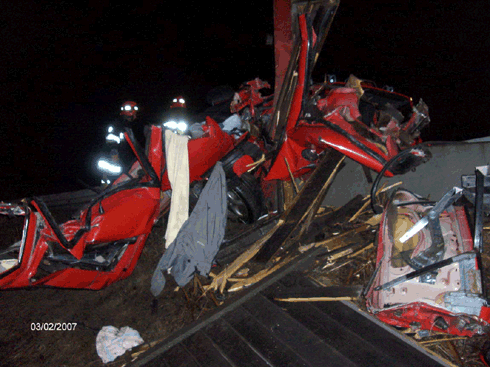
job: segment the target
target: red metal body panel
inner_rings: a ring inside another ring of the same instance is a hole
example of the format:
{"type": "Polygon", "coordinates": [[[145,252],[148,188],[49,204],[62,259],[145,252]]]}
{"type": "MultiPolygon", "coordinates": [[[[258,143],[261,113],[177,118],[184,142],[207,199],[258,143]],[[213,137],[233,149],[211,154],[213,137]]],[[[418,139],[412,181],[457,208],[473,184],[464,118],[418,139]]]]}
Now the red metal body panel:
{"type": "Polygon", "coordinates": [[[264,180],[268,181],[273,180],[283,180],[290,181],[290,177],[286,162],[288,163],[294,177],[298,177],[312,170],[311,162],[302,157],[301,152],[305,147],[300,145],[294,140],[292,138],[288,138],[283,143],[275,161],[264,180]]]}
{"type": "Polygon", "coordinates": [[[114,268],[109,271],[95,270],[86,270],[69,267],[43,276],[38,276],[40,263],[44,260],[48,250],[52,251],[53,246],[65,247],[56,235],[53,229],[37,204],[32,202],[32,206],[38,210],[37,215],[31,210],[28,215],[30,222],[25,240],[25,247],[24,256],[19,267],[9,274],[0,279],[0,288],[14,288],[39,285],[70,288],[99,289],[113,282],[124,278],[130,275],[134,268],[158,213],[160,198],[160,189],[144,187],[117,192],[82,212],[79,219],[69,221],[60,226],[63,235],[69,242],[79,230],[83,228],[88,211],[91,211],[92,218],[89,231],[82,235],[73,248],[67,250],[77,259],[82,259],[84,253],[92,247],[101,244],[129,238],[134,238],[124,251],[114,268]],[[40,230],[38,239],[34,238],[38,227],[37,224],[42,222],[44,228],[40,230]],[[101,214],[100,208],[101,204],[103,209],[101,214]]]}
{"type": "MultiPolygon", "coordinates": [[[[129,238],[143,234],[150,233],[153,225],[160,199],[160,191],[156,188],[138,188],[119,192],[102,200],[95,206],[91,208],[92,214],[91,227],[90,231],[85,234],[84,240],[87,244],[94,243],[108,242],[117,238],[129,238]],[[98,210],[102,207],[103,214],[98,210]]],[[[67,227],[72,223],[68,222],[67,227]]]]}
{"type": "MultiPolygon", "coordinates": [[[[294,176],[296,177],[307,172],[302,168],[313,163],[308,161],[301,156],[301,152],[306,149],[315,149],[318,153],[328,148],[336,149],[356,161],[378,172],[383,168],[383,163],[378,161],[368,154],[365,150],[361,149],[345,136],[321,124],[309,124],[301,123],[294,131],[290,133],[282,145],[277,158],[269,173],[264,179],[269,180],[277,179],[284,180],[289,180],[289,174],[283,158],[287,159],[294,176]]],[[[360,141],[370,148],[376,153],[387,160],[389,157],[377,146],[367,141],[363,137],[359,137],[360,141]]],[[[388,171],[386,175],[390,177],[394,175],[388,171]]]]}
{"type": "Polygon", "coordinates": [[[150,133],[150,139],[147,150],[148,159],[153,168],[157,174],[160,180],[162,179],[162,173],[164,168],[164,164],[165,158],[164,159],[163,140],[163,126],[152,126],[150,133]]]}
{"type": "MultiPolygon", "coordinates": [[[[401,142],[398,138],[402,129],[408,135],[412,134],[409,139],[416,135],[416,126],[420,112],[414,110],[409,120],[403,123],[393,118],[387,126],[376,126],[376,114],[371,126],[360,120],[362,116],[359,110],[360,96],[363,92],[361,85],[371,90],[377,90],[386,94],[390,94],[413,108],[410,98],[399,94],[385,91],[374,87],[357,79],[359,87],[348,87],[343,83],[327,88],[325,84],[318,86],[312,86],[310,90],[306,91],[308,50],[314,48],[317,40],[315,32],[312,28],[308,28],[307,16],[311,14],[299,14],[298,19],[300,42],[299,58],[297,62],[297,80],[287,115],[285,135],[265,180],[289,180],[290,176],[285,161],[289,162],[293,176],[297,177],[309,171],[303,168],[316,162],[307,161],[302,155],[303,150],[310,150],[320,153],[324,150],[329,148],[337,150],[363,165],[380,172],[388,161],[401,152],[401,142]],[[315,116],[315,121],[305,120],[312,115],[303,111],[306,97],[307,103],[315,105],[322,117],[315,116]],[[323,98],[321,93],[325,88],[328,92],[323,98]],[[376,140],[370,139],[370,135],[376,140]]],[[[391,170],[385,170],[385,176],[394,176],[391,170]]]]}
{"type": "Polygon", "coordinates": [[[298,68],[298,80],[289,113],[286,129],[287,134],[295,127],[301,111],[302,107],[302,103],[303,95],[305,87],[306,67],[308,46],[308,42],[306,22],[306,18],[305,14],[299,16],[299,23],[302,43],[301,46],[300,56],[298,68]]]}
{"type": "MultiPolygon", "coordinates": [[[[407,274],[413,270],[407,261],[403,262],[400,257],[401,248],[408,254],[408,249],[400,246],[399,239],[420,217],[415,213],[426,213],[430,209],[417,204],[417,196],[405,190],[398,190],[384,211],[378,232],[377,269],[366,295],[367,309],[385,323],[399,327],[434,331],[464,336],[471,336],[484,333],[482,328],[490,324],[490,314],[481,297],[481,277],[476,256],[468,259],[465,263],[461,261],[442,266],[433,273],[434,277],[430,282],[420,278],[408,279],[384,289],[377,287],[401,276],[407,274]],[[399,209],[393,203],[394,199],[398,202],[414,202],[399,209]],[[457,298],[451,298],[454,294],[457,298]]],[[[459,254],[474,253],[474,248],[471,233],[464,208],[460,206],[450,206],[440,216],[440,224],[444,239],[444,249],[443,258],[447,259],[459,254]]],[[[423,227],[414,238],[412,243],[413,249],[409,256],[413,259],[420,253],[431,246],[432,240],[429,230],[423,227]]]]}
{"type": "MultiPolygon", "coordinates": [[[[260,90],[271,86],[258,78],[244,84],[230,105],[230,111],[241,115],[240,139],[224,132],[212,118],[207,117],[203,126],[204,136],[188,141],[190,183],[200,180],[217,162],[225,157],[230,158],[228,175],[235,175],[234,179],[241,179],[249,169],[266,197],[271,197],[272,180],[290,180],[288,164],[294,177],[306,175],[314,168],[320,154],[327,149],[335,149],[379,173],[387,162],[418,138],[418,129],[428,118],[428,110],[426,105],[399,120],[392,118],[382,126],[375,115],[373,121],[361,122],[359,89],[347,87],[347,83],[310,85],[311,73],[338,5],[338,1],[303,3],[293,3],[274,0],[275,19],[276,87],[273,105],[272,96],[261,96],[260,90]],[[298,35],[292,36],[292,23],[298,35]],[[238,152],[226,155],[236,148],[238,152]],[[243,130],[248,124],[247,133],[243,130]],[[286,60],[289,64],[286,72],[286,60]]],[[[170,201],[167,191],[171,189],[166,169],[163,126],[150,126],[146,151],[141,150],[129,130],[124,134],[137,159],[127,174],[123,174],[76,218],[58,226],[47,209],[35,200],[29,203],[26,217],[30,225],[24,234],[22,259],[0,257],[0,271],[4,266],[9,269],[0,274],[0,289],[39,285],[74,288],[99,289],[117,280],[127,277],[132,271],[155,221],[167,210],[170,201]]],[[[391,93],[404,103],[411,100],[407,97],[391,93]]],[[[247,186],[247,190],[257,195],[256,188],[247,186]]],[[[376,89],[370,85],[362,84],[367,88],[376,89]]],[[[391,176],[391,168],[384,174],[391,176]]],[[[263,210],[255,205],[256,212],[263,210]]]]}
{"type": "MultiPolygon", "coordinates": [[[[190,183],[202,179],[202,175],[209,170],[225,155],[234,148],[235,141],[231,136],[221,130],[218,124],[211,118],[207,116],[206,123],[203,128],[206,134],[201,138],[189,140],[188,144],[189,164],[189,175],[190,183]]],[[[161,188],[163,192],[171,188],[166,169],[161,179],[161,188]]]]}
{"type": "Polygon", "coordinates": [[[201,176],[210,169],[222,158],[230,151],[234,148],[234,138],[222,131],[218,124],[211,118],[208,117],[206,119],[206,123],[203,128],[207,134],[203,137],[198,139],[190,140],[188,144],[190,177],[190,182],[201,179],[201,176]]]}
{"type": "Polygon", "coordinates": [[[418,328],[435,332],[449,333],[450,334],[470,337],[475,335],[480,324],[476,318],[465,315],[450,313],[440,308],[434,307],[424,303],[418,302],[379,312],[376,315],[377,318],[386,323],[397,327],[408,328],[412,327],[416,329],[418,328]],[[437,326],[436,319],[443,318],[448,326],[444,329],[437,326]],[[472,324],[473,328],[467,326],[472,324]]]}
{"type": "MultiPolygon", "coordinates": [[[[131,274],[134,268],[153,225],[168,205],[168,199],[160,193],[171,188],[165,168],[165,156],[163,150],[163,137],[164,129],[160,126],[152,126],[146,152],[139,151],[128,132],[126,138],[138,159],[133,165],[128,174],[121,175],[106,193],[102,193],[100,198],[81,211],[77,219],[70,220],[59,226],[54,221],[48,209],[34,199],[29,205],[25,215],[28,220],[29,225],[24,236],[24,249],[22,258],[19,264],[0,275],[0,289],[34,286],[48,286],[68,288],[100,289],[131,274]],[[161,182],[155,182],[157,177],[161,182]],[[141,171],[145,172],[141,177],[141,171]]],[[[190,161],[190,181],[202,179],[202,175],[234,147],[235,139],[222,131],[214,120],[207,118],[204,128],[206,134],[201,138],[189,141],[188,145],[190,161]]],[[[14,205],[6,204],[6,207],[19,208],[14,205]]]]}
{"type": "Polygon", "coordinates": [[[136,242],[129,246],[114,269],[108,272],[77,269],[73,268],[69,268],[58,272],[31,284],[33,286],[49,286],[56,287],[98,290],[103,288],[117,281],[127,278],[133,271],[141,254],[149,234],[144,234],[139,236],[136,242]]]}
{"type": "MultiPolygon", "coordinates": [[[[275,91],[280,91],[286,74],[291,55],[292,41],[291,18],[291,2],[282,0],[274,0],[274,41],[275,63],[275,91]]],[[[276,104],[279,93],[276,93],[274,97],[274,107],[276,104]]]]}

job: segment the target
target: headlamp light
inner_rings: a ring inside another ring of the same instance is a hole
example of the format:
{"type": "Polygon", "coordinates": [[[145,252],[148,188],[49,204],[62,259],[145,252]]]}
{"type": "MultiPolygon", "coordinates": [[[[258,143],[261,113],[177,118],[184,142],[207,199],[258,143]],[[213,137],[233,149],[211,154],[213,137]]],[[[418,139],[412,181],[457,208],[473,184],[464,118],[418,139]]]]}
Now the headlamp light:
{"type": "Polygon", "coordinates": [[[177,129],[181,131],[182,132],[186,131],[187,127],[187,123],[183,121],[181,121],[177,123],[177,129]]]}
{"type": "Polygon", "coordinates": [[[173,130],[177,128],[177,122],[172,120],[165,122],[164,125],[166,127],[173,130]]]}
{"type": "Polygon", "coordinates": [[[103,172],[106,172],[110,174],[120,174],[122,171],[122,167],[119,165],[113,163],[101,158],[97,163],[98,169],[103,172]]]}
{"type": "Polygon", "coordinates": [[[177,130],[181,132],[185,132],[186,131],[188,126],[186,122],[185,121],[181,121],[177,122],[173,120],[171,120],[164,123],[164,127],[165,127],[172,130],[177,130]]]}

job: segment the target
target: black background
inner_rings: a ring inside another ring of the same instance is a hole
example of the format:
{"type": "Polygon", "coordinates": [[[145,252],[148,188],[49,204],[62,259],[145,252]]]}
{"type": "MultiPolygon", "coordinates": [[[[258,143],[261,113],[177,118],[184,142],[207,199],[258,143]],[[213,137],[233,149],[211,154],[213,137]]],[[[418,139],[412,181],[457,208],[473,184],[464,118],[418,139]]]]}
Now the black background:
{"type": "MultiPolygon", "coordinates": [[[[120,104],[129,99],[138,101],[141,109],[139,125],[158,122],[173,96],[183,94],[191,110],[198,111],[205,107],[205,94],[214,86],[227,84],[237,89],[242,82],[258,77],[273,84],[274,70],[273,46],[266,40],[273,35],[273,16],[272,1],[227,2],[183,2],[143,1],[125,4],[103,0],[72,3],[63,1],[23,1],[2,3],[1,42],[2,54],[0,68],[2,119],[0,126],[1,159],[0,186],[5,195],[41,194],[82,188],[76,182],[76,177],[92,185],[98,182],[94,169],[95,159],[104,143],[104,133],[108,123],[118,116],[120,104]]],[[[425,140],[464,140],[488,135],[487,102],[490,91],[489,50],[490,7],[487,0],[462,1],[367,1],[345,0],[340,5],[314,74],[316,80],[322,80],[325,74],[336,74],[339,80],[345,80],[351,73],[362,79],[375,81],[378,86],[390,85],[398,92],[414,97],[416,102],[421,96],[429,106],[432,122],[422,135],[425,140]]]]}

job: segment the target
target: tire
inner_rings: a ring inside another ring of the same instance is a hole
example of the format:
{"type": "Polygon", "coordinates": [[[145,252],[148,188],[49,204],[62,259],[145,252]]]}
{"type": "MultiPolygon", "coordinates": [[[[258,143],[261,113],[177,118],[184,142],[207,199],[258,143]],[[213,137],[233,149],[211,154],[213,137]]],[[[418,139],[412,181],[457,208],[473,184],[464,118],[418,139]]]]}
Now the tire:
{"type": "MultiPolygon", "coordinates": [[[[236,176],[227,180],[227,217],[230,221],[248,224],[254,224],[262,214],[263,210],[263,196],[257,181],[252,175],[245,173],[240,177],[236,176]]],[[[189,214],[193,210],[205,185],[205,180],[195,182],[190,186],[189,205],[189,214]]]]}
{"type": "Polygon", "coordinates": [[[246,173],[239,177],[235,177],[227,180],[228,218],[230,221],[239,222],[247,224],[254,224],[263,213],[263,196],[257,181],[251,174],[246,173]]]}
{"type": "Polygon", "coordinates": [[[233,170],[233,166],[236,161],[246,155],[252,156],[252,159],[257,160],[262,156],[262,152],[259,147],[252,143],[247,141],[243,141],[226,155],[221,160],[227,178],[231,178],[236,176],[233,170]]]}

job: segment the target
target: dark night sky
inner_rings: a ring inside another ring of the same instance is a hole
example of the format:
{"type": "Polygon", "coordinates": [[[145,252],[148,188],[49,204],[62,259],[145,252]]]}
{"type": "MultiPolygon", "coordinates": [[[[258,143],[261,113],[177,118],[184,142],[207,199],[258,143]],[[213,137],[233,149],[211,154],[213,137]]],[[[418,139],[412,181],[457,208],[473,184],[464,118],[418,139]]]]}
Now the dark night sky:
{"type": "MultiPolygon", "coordinates": [[[[173,96],[183,94],[192,110],[203,109],[205,93],[214,86],[228,84],[236,88],[243,82],[258,77],[273,83],[274,68],[273,47],[266,44],[267,35],[273,34],[272,1],[251,1],[241,4],[222,1],[191,3],[144,1],[127,4],[98,0],[76,5],[63,1],[20,1],[3,4],[2,39],[2,55],[0,68],[1,96],[4,112],[0,132],[2,166],[0,184],[5,188],[8,182],[38,182],[52,192],[78,188],[67,185],[78,177],[90,183],[96,176],[89,171],[95,156],[104,142],[104,132],[108,122],[117,116],[120,103],[127,99],[135,99],[142,109],[140,123],[157,122],[173,96]]],[[[314,74],[319,81],[325,73],[335,73],[341,81],[351,73],[362,79],[373,80],[380,86],[389,85],[401,93],[426,100],[433,122],[423,135],[424,140],[461,140],[488,135],[486,103],[490,90],[489,60],[490,40],[488,28],[490,18],[487,0],[462,1],[367,1],[345,0],[341,4],[314,74]]]]}

